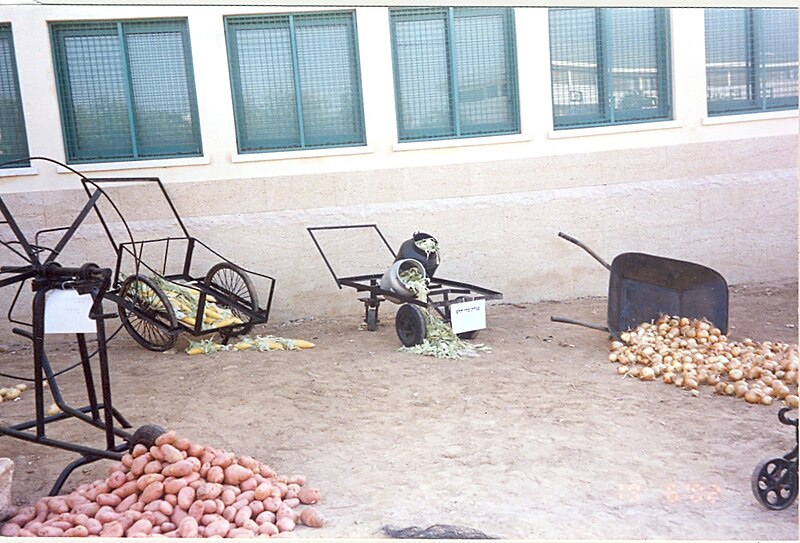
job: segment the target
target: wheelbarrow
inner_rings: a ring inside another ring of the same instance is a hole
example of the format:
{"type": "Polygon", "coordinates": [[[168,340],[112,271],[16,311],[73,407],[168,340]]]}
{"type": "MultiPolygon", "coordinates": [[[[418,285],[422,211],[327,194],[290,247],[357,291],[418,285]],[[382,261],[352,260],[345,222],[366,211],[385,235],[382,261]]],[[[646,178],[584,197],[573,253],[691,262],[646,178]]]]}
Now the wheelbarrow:
{"type": "Polygon", "coordinates": [[[779,421],[783,424],[795,427],[795,446],[792,451],[781,457],[770,458],[757,465],[751,477],[751,488],[757,500],[765,507],[772,510],[783,510],[790,506],[796,499],[798,495],[798,443],[800,439],[798,432],[798,418],[790,419],[785,415],[792,409],[788,407],[783,407],[778,414],[779,421]]]}
{"type": "Polygon", "coordinates": [[[728,325],[728,288],[725,279],[715,270],[695,263],[635,252],[623,253],[614,258],[610,265],[586,245],[572,236],[559,231],[558,236],[571,242],[585,250],[610,272],[608,295],[607,326],[588,323],[564,317],[551,317],[551,321],[573,324],[608,332],[618,341],[622,332],[633,329],[645,322],[652,322],[663,314],[698,319],[706,319],[726,334],[728,325]]]}

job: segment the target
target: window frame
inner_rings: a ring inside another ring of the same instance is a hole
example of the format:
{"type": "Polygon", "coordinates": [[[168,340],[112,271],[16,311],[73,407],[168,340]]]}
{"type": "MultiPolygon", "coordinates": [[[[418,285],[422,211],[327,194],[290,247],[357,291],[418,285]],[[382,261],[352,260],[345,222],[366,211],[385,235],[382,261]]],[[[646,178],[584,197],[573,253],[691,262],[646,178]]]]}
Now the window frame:
{"type": "Polygon", "coordinates": [[[239,15],[224,16],[223,20],[228,68],[238,155],[262,153],[294,152],[367,146],[366,127],[358,38],[357,16],[355,10],[339,10],[333,11],[239,15]],[[358,89],[357,100],[354,100],[352,121],[355,127],[353,141],[341,143],[309,143],[306,137],[304,122],[306,118],[303,111],[302,82],[299,77],[300,67],[296,30],[299,22],[300,27],[308,20],[313,22],[315,17],[329,17],[340,24],[346,21],[351,52],[350,82],[352,88],[358,89]],[[239,54],[237,43],[236,26],[249,25],[244,28],[288,28],[290,40],[294,105],[297,116],[297,125],[299,145],[292,145],[293,138],[286,138],[286,145],[275,145],[276,139],[273,132],[258,138],[247,136],[247,117],[239,68],[239,54]]]}
{"type": "Polygon", "coordinates": [[[0,155],[0,164],[13,161],[13,163],[0,166],[0,170],[30,167],[30,160],[22,160],[28,158],[30,153],[27,135],[27,129],[25,121],[24,108],[22,100],[18,69],[16,59],[16,52],[14,44],[13,31],[11,23],[4,23],[0,22],[0,39],[7,40],[9,52],[10,64],[8,68],[12,78],[13,90],[13,95],[12,99],[15,105],[15,109],[17,113],[16,118],[11,120],[9,127],[14,127],[14,137],[19,140],[21,154],[12,154],[8,160],[0,155]]]}
{"type": "Polygon", "coordinates": [[[669,9],[656,7],[644,9],[652,9],[654,14],[655,46],[657,53],[656,57],[657,85],[659,101],[658,113],[648,117],[636,117],[636,110],[617,110],[614,104],[613,51],[611,31],[612,23],[612,9],[627,9],[625,8],[548,8],[548,29],[551,52],[550,58],[552,117],[554,131],[658,122],[674,121],[673,100],[671,21],[669,9]],[[555,79],[553,75],[553,28],[551,14],[555,11],[566,9],[594,9],[596,71],[598,94],[598,113],[588,113],[556,115],[555,90],[555,79]]]}
{"type": "Polygon", "coordinates": [[[389,9],[390,36],[398,143],[412,143],[419,142],[515,135],[521,133],[520,97],[515,19],[514,9],[509,7],[452,7],[430,8],[401,7],[389,9]],[[460,98],[457,82],[458,72],[454,44],[456,10],[467,13],[472,12],[478,14],[491,12],[502,13],[504,24],[505,65],[508,76],[506,82],[511,117],[510,128],[503,127],[503,123],[489,123],[486,130],[466,132],[462,132],[461,115],[459,110],[460,98]],[[449,116],[451,120],[448,133],[432,133],[430,128],[407,129],[402,126],[403,113],[400,84],[401,78],[398,55],[395,21],[432,21],[436,15],[443,15],[445,20],[445,43],[448,68],[447,75],[449,116]]]}
{"type": "Polygon", "coordinates": [[[52,51],[52,56],[66,159],[68,164],[79,164],[129,162],[194,158],[203,156],[203,147],[189,30],[188,17],[171,17],[169,18],[61,21],[49,23],[52,51]],[[181,39],[182,64],[185,71],[188,107],[191,118],[192,142],[165,148],[163,152],[143,154],[136,118],[136,104],[134,95],[127,36],[135,33],[136,28],[144,24],[148,30],[159,29],[180,33],[181,39]],[[70,78],[64,39],[77,36],[107,36],[116,38],[122,58],[116,59],[123,73],[127,116],[127,131],[131,146],[131,154],[124,156],[99,156],[103,152],[81,150],[78,146],[77,116],[72,95],[73,82],[70,78]]]}
{"type": "MultiPolygon", "coordinates": [[[[789,111],[798,109],[798,95],[774,99],[767,97],[764,91],[767,80],[765,75],[764,52],[765,45],[763,37],[767,32],[763,16],[765,8],[741,8],[704,8],[704,23],[707,23],[708,10],[741,9],[744,15],[746,43],[740,44],[744,49],[747,60],[747,91],[750,97],[746,100],[711,100],[709,93],[709,65],[707,56],[705,65],[706,85],[706,109],[708,117],[713,117],[782,111],[789,111]]],[[[708,52],[708,32],[704,25],[705,47],[706,55],[708,52]]],[[[798,9],[793,8],[796,14],[798,9]]]]}

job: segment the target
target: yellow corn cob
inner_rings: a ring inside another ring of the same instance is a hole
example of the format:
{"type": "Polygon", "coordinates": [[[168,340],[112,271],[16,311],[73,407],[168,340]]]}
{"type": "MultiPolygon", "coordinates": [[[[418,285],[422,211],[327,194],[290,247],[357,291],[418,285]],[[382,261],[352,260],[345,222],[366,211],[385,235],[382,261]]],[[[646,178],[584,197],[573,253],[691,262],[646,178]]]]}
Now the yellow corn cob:
{"type": "Polygon", "coordinates": [[[194,347],[187,350],[187,354],[191,355],[202,354],[204,353],[204,349],[201,347],[194,347]]]}
{"type": "MultiPolygon", "coordinates": [[[[236,320],[237,321],[236,317],[230,317],[217,321],[214,325],[215,328],[223,327],[232,325],[237,324],[236,320]]],[[[241,323],[241,321],[238,322],[241,323]]]]}
{"type": "Polygon", "coordinates": [[[294,342],[295,346],[301,349],[308,349],[312,348],[316,345],[315,344],[301,339],[295,339],[294,342]]]}
{"type": "Polygon", "coordinates": [[[234,345],[235,349],[238,350],[245,350],[249,349],[253,347],[253,343],[243,342],[239,342],[234,345]]]}

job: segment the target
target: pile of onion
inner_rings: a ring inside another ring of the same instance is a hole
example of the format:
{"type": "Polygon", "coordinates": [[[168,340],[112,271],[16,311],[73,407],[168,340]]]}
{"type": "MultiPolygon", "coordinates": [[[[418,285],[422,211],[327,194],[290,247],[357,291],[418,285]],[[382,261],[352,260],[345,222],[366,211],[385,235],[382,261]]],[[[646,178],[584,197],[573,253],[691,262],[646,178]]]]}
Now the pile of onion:
{"type": "Polygon", "coordinates": [[[117,463],[109,468],[109,477],[79,486],[68,495],[41,498],[35,505],[21,508],[0,529],[1,536],[154,537],[291,537],[298,523],[311,527],[322,527],[325,521],[320,511],[307,505],[319,502],[320,491],[307,485],[303,475],[279,476],[269,466],[248,456],[235,457],[234,453],[196,445],[170,431],[159,436],[151,448],[139,443],[117,463]]]}
{"type": "Polygon", "coordinates": [[[619,374],[650,381],[659,378],[665,383],[691,390],[693,395],[697,395],[699,385],[713,386],[716,393],[741,398],[752,404],[771,405],[775,399],[790,407],[798,408],[798,365],[800,361],[797,345],[767,341],[758,343],[748,338],[740,342],[730,342],[720,330],[708,321],[663,315],[654,323],[643,323],[635,329],[621,334],[620,340],[611,343],[609,361],[619,364],[617,370],[619,374]]]}

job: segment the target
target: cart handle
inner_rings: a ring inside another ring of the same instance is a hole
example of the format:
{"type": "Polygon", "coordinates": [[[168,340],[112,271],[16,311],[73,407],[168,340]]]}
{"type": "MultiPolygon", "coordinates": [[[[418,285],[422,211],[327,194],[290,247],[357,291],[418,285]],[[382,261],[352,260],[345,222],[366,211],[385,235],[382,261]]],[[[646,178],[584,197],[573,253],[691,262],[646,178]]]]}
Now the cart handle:
{"type": "Polygon", "coordinates": [[[550,319],[553,322],[572,324],[611,333],[610,332],[609,328],[606,326],[589,323],[582,321],[577,320],[564,317],[551,316],[550,319]]]}
{"type": "Polygon", "coordinates": [[[582,248],[609,271],[611,271],[611,266],[601,257],[590,248],[582,242],[575,238],[569,235],[559,231],[558,236],[582,248]]]}

